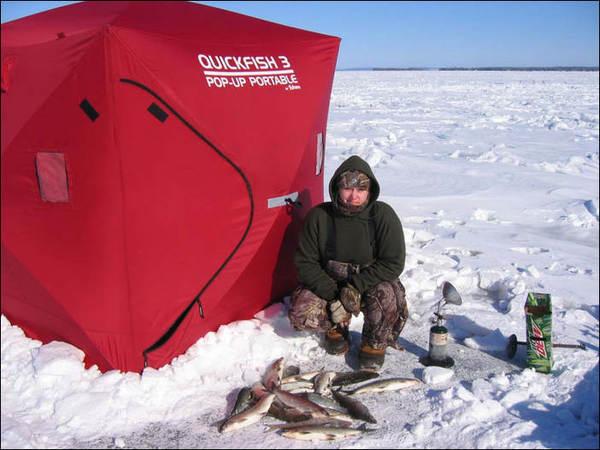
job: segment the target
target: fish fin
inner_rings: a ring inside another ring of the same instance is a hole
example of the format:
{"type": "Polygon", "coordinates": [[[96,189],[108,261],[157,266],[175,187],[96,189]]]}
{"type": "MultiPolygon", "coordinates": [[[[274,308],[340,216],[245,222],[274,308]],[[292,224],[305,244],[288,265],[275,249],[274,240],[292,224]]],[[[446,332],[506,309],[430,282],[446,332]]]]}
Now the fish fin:
{"type": "Polygon", "coordinates": [[[211,423],[211,426],[221,427],[223,424],[223,423],[227,421],[227,418],[219,420],[211,423]]]}
{"type": "Polygon", "coordinates": [[[378,430],[379,429],[372,428],[368,428],[367,423],[363,422],[357,429],[364,432],[373,432],[378,430]]]}

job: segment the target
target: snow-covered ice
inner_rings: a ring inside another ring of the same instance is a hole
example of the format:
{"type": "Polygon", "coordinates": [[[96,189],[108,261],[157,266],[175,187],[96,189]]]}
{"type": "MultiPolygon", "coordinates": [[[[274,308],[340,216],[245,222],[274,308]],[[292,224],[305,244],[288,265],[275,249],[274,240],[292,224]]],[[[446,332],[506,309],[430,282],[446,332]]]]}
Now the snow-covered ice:
{"type": "Polygon", "coordinates": [[[293,331],[286,318],[287,302],[272,305],[253,319],[232,323],[199,339],[187,352],[160,369],[147,369],[142,373],[99,372],[96,367],[84,369],[82,352],[65,342],[44,344],[28,338],[2,315],[1,332],[1,448],[399,448],[599,448],[599,351],[599,200],[599,72],[568,72],[342,71],[335,74],[326,141],[325,183],[341,162],[354,153],[369,161],[382,187],[382,198],[396,210],[405,228],[408,261],[401,279],[406,287],[411,316],[398,342],[407,350],[388,349],[382,377],[414,377],[424,381],[418,388],[360,396],[375,417],[377,431],[339,441],[314,443],[290,440],[264,426],[271,418],[236,432],[220,434],[216,426],[232,409],[239,389],[259,380],[270,363],[280,357],[304,370],[346,370],[355,367],[363,316],[352,321],[353,346],[346,358],[328,356],[319,345],[319,336],[293,331]],[[525,340],[524,302],[529,291],[552,294],[554,342],[586,345],[587,350],[555,349],[553,373],[545,376],[526,366],[523,346],[511,360],[504,351],[511,333],[525,340]],[[418,359],[428,352],[429,328],[445,281],[450,281],[461,294],[464,303],[445,307],[450,338],[447,350],[456,363],[451,369],[422,366],[418,359]]]}

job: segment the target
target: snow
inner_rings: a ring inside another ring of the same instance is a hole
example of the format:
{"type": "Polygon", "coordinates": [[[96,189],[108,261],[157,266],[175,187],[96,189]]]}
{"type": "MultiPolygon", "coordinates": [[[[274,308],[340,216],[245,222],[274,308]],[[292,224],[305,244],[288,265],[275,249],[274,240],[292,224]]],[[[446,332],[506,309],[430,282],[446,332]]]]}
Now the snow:
{"type": "Polygon", "coordinates": [[[292,330],[286,318],[288,302],[274,304],[251,319],[232,323],[204,336],[184,354],[158,370],[149,368],[141,374],[83,368],[83,352],[64,342],[35,342],[2,315],[1,332],[1,440],[2,448],[477,448],[599,448],[598,350],[599,346],[599,243],[598,204],[599,86],[597,72],[382,72],[350,71],[335,73],[326,142],[325,185],[338,165],[350,155],[357,154],[370,162],[383,190],[381,198],[395,208],[405,227],[408,260],[401,279],[406,287],[411,316],[398,342],[406,351],[388,349],[381,378],[410,377],[423,381],[419,387],[392,392],[361,395],[360,399],[377,419],[376,431],[337,441],[295,442],[264,426],[278,421],[269,417],[242,430],[220,435],[217,424],[229,415],[240,389],[261,379],[268,365],[279,358],[306,371],[322,369],[344,371],[356,368],[362,314],[351,322],[352,350],[345,358],[327,355],[319,344],[319,336],[292,330]],[[551,293],[553,304],[553,343],[585,344],[587,350],[555,348],[552,374],[541,374],[526,366],[523,345],[510,360],[504,349],[511,333],[525,341],[524,303],[528,292],[551,293]],[[418,360],[428,352],[429,332],[445,280],[454,284],[464,303],[443,308],[450,337],[446,350],[456,363],[451,368],[425,367],[418,360]]]}

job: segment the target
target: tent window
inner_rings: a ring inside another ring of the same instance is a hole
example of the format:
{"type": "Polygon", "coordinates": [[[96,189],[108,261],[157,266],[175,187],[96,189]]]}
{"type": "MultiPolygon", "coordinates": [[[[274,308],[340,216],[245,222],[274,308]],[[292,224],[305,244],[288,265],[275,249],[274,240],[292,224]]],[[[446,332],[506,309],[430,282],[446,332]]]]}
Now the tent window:
{"type": "Polygon", "coordinates": [[[65,157],[64,153],[58,152],[38,152],[36,155],[36,170],[41,197],[43,201],[58,203],[65,203],[69,202],[69,198],[68,179],[66,169],[65,157]]]}
{"type": "Polygon", "coordinates": [[[317,137],[316,160],[316,175],[319,175],[321,173],[323,164],[324,149],[323,138],[323,134],[318,132],[317,137]]]}
{"type": "Polygon", "coordinates": [[[15,64],[15,57],[7,57],[2,59],[1,68],[1,92],[4,93],[8,92],[9,88],[10,88],[11,74],[15,64]]]}

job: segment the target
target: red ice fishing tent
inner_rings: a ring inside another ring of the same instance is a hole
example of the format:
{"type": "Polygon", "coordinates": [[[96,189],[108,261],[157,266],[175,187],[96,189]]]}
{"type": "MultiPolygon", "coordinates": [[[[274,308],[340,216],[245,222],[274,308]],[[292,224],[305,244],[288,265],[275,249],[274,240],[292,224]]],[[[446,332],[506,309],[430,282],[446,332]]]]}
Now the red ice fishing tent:
{"type": "Polygon", "coordinates": [[[1,312],[30,336],[46,342],[57,340],[69,342],[86,352],[86,365],[97,364],[101,370],[141,371],[146,364],[156,368],[168,363],[206,333],[232,321],[250,318],[272,300],[288,294],[296,282],[292,256],[301,221],[309,207],[323,200],[323,155],[328,107],[340,39],[188,2],[81,2],[2,24],[1,163],[1,312]]]}

